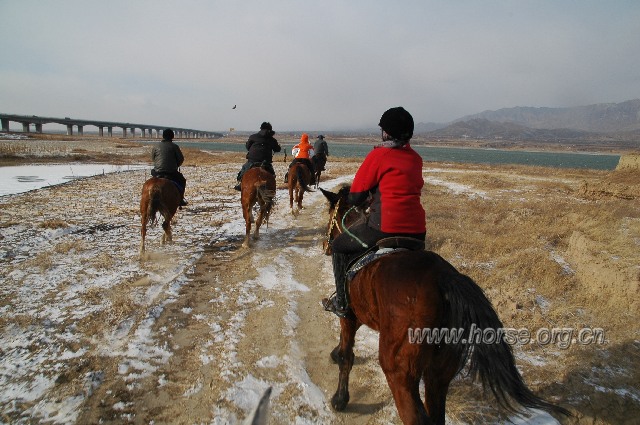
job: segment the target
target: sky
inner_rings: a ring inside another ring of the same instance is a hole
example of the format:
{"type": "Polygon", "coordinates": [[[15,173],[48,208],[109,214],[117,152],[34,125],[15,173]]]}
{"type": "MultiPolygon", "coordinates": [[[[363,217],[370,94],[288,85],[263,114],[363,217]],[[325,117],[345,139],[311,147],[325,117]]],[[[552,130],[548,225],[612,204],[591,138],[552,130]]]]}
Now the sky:
{"type": "Polygon", "coordinates": [[[403,0],[399,1],[363,0],[269,0],[222,1],[218,0],[113,0],[107,1],[67,0],[44,2],[33,0],[0,0],[0,113],[126,122],[214,131],[257,131],[262,121],[270,121],[276,131],[376,129],[381,114],[390,107],[404,106],[417,122],[445,123],[470,114],[514,106],[563,107],[620,102],[640,97],[640,3],[636,0],[597,1],[589,0],[403,0]]]}

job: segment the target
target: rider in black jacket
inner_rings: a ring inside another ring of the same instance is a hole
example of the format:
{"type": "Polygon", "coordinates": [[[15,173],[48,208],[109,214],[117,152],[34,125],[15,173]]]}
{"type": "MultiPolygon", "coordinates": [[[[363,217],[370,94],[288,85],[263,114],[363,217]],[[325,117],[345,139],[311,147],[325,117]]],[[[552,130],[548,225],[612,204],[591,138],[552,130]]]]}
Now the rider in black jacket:
{"type": "Polygon", "coordinates": [[[275,172],[272,165],[272,161],[273,153],[280,152],[281,147],[273,136],[275,133],[272,129],[272,125],[268,122],[263,122],[258,133],[251,135],[245,145],[248,152],[246,156],[247,161],[242,167],[237,176],[238,184],[233,188],[239,191],[241,188],[240,182],[244,173],[252,167],[264,163],[268,171],[275,175],[275,172]]]}

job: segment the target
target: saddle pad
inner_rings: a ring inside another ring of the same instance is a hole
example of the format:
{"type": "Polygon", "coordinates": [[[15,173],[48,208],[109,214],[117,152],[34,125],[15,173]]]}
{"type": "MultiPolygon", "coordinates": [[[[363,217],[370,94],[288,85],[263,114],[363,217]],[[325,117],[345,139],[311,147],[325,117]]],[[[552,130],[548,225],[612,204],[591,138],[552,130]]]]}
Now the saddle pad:
{"type": "Polygon", "coordinates": [[[347,272],[347,281],[351,281],[359,271],[367,265],[378,259],[383,256],[396,252],[401,251],[406,251],[406,248],[381,248],[376,251],[367,252],[353,263],[347,272]]]}

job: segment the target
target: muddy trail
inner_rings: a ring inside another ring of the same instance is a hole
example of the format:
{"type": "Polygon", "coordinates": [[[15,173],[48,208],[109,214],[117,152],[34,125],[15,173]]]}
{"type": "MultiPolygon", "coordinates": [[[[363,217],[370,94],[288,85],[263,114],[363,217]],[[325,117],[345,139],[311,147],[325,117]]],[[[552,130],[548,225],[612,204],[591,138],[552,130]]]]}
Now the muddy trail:
{"type": "Polygon", "coordinates": [[[362,424],[393,421],[395,410],[391,395],[377,361],[377,335],[368,329],[360,331],[351,383],[351,402],[346,412],[335,414],[328,403],[337,386],[338,367],[330,361],[329,354],[338,341],[338,319],[321,308],[320,300],[332,292],[333,282],[330,259],[321,250],[327,207],[325,198],[318,192],[306,194],[304,209],[294,218],[288,207],[288,196],[283,189],[278,191],[279,203],[261,237],[249,248],[241,248],[241,234],[231,245],[227,239],[211,242],[189,275],[189,282],[182,286],[175,302],[168,304],[156,319],[150,331],[157,336],[157,345],[168,348],[172,353],[167,362],[142,379],[130,382],[116,370],[104,374],[115,379],[105,379],[83,408],[77,423],[118,422],[127,417],[135,423],[233,423],[242,419],[255,404],[267,386],[272,386],[271,407],[272,423],[339,423],[362,424]]]}

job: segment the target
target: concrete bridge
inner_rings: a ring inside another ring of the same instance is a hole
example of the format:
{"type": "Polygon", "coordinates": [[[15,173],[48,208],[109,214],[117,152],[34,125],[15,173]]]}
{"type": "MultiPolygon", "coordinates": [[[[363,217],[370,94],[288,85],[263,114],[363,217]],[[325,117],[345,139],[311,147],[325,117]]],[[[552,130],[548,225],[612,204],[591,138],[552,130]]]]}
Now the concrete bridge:
{"type": "Polygon", "coordinates": [[[51,123],[64,125],[67,129],[67,135],[73,135],[73,128],[76,127],[78,135],[83,135],[85,126],[95,126],[98,130],[99,136],[104,137],[104,130],[106,127],[108,137],[113,137],[113,128],[121,128],[124,138],[130,132],[131,137],[136,137],[136,129],[140,129],[140,137],[151,137],[160,138],[164,129],[170,128],[174,131],[176,138],[211,138],[222,137],[222,134],[209,131],[166,126],[153,125],[91,120],[83,120],[66,117],[60,118],[6,114],[0,114],[0,118],[2,131],[9,132],[9,122],[17,122],[22,124],[23,132],[31,132],[32,126],[36,133],[43,133],[43,124],[49,124],[51,123]]]}

